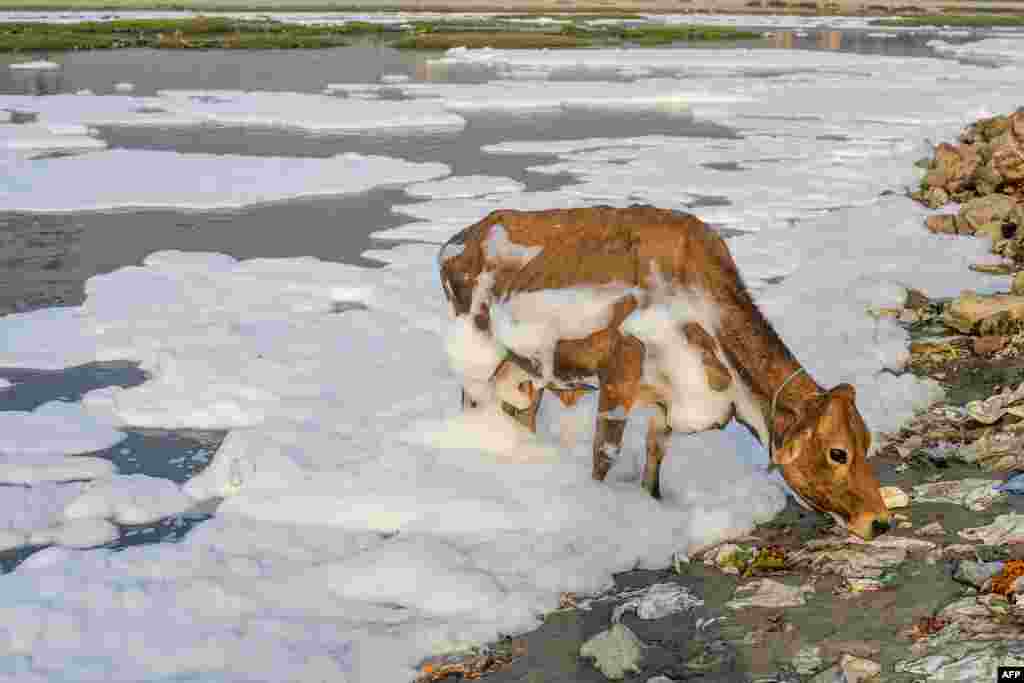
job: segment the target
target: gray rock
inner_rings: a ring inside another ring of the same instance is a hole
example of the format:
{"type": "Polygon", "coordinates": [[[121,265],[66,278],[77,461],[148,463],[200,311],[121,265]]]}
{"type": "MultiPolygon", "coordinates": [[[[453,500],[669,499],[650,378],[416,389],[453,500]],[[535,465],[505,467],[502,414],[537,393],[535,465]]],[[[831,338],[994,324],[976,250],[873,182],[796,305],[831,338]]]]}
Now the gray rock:
{"type": "Polygon", "coordinates": [[[580,657],[590,657],[595,659],[595,667],[608,678],[614,680],[622,679],[627,671],[639,672],[643,654],[643,643],[629,628],[620,623],[616,623],[608,630],[598,633],[583,644],[580,650],[580,657]]]}
{"type": "Polygon", "coordinates": [[[801,648],[791,662],[797,672],[803,675],[809,675],[821,670],[825,663],[821,656],[821,648],[816,646],[806,646],[801,648]]]}

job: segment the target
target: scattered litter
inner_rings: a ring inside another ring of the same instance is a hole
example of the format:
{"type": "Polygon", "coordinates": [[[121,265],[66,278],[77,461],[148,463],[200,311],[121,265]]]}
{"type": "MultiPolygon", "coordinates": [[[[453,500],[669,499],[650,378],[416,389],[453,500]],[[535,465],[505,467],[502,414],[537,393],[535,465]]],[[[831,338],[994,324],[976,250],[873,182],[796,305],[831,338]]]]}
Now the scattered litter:
{"type": "Polygon", "coordinates": [[[1007,413],[1024,418],[1024,405],[1015,405],[1024,400],[1024,382],[1015,389],[1011,391],[1007,386],[1002,392],[984,400],[978,400],[969,402],[966,407],[966,412],[974,419],[985,424],[994,424],[1007,413]]]}
{"type": "Polygon", "coordinates": [[[724,573],[746,577],[751,575],[756,571],[774,571],[786,569],[789,563],[785,550],[781,546],[773,545],[762,547],[744,547],[730,543],[726,543],[709,550],[703,554],[703,560],[705,565],[718,567],[724,573]]]}
{"type": "Polygon", "coordinates": [[[947,533],[940,522],[936,521],[924,526],[918,529],[915,533],[920,536],[943,536],[947,533]]]}
{"type": "Polygon", "coordinates": [[[652,620],[659,619],[674,613],[685,611],[704,604],[704,601],[696,597],[684,586],[673,583],[658,583],[637,591],[633,591],[634,596],[615,608],[612,615],[612,623],[618,623],[624,613],[632,611],[636,613],[639,618],[645,620],[652,620]]]}
{"type": "Polygon", "coordinates": [[[996,487],[998,490],[1013,494],[1024,494],[1024,472],[1019,472],[1012,475],[1000,485],[996,487]]]}
{"type": "Polygon", "coordinates": [[[737,587],[733,599],[725,604],[732,609],[741,609],[749,607],[786,607],[797,606],[805,604],[805,594],[814,591],[813,585],[806,584],[795,586],[790,586],[768,578],[755,580],[737,587]]]}
{"type": "Polygon", "coordinates": [[[997,516],[993,522],[987,525],[962,530],[958,533],[960,537],[970,541],[976,541],[986,545],[1001,545],[1024,542],[1024,514],[1010,513],[997,516]]]}
{"type": "Polygon", "coordinates": [[[1001,572],[1005,564],[1003,561],[985,562],[980,562],[968,560],[963,560],[958,563],[953,575],[953,580],[963,583],[968,584],[980,589],[989,579],[1001,572]]]}
{"type": "Polygon", "coordinates": [[[909,496],[897,486],[886,486],[880,488],[881,495],[885,504],[888,509],[892,509],[901,508],[909,506],[910,500],[909,496]]]}
{"type": "Polygon", "coordinates": [[[868,546],[833,542],[832,547],[816,550],[809,542],[807,547],[793,554],[791,559],[795,566],[809,566],[812,571],[821,574],[830,573],[849,578],[862,578],[879,579],[886,570],[903,562],[907,557],[907,549],[900,547],[868,546]]]}
{"type": "Polygon", "coordinates": [[[1001,666],[1024,666],[1024,643],[1008,646],[979,643],[964,643],[955,645],[941,654],[935,654],[911,660],[904,660],[895,664],[895,672],[928,676],[926,682],[939,681],[945,683],[975,683],[979,681],[996,680],[997,668],[1001,666]]]}
{"type": "Polygon", "coordinates": [[[967,479],[942,481],[914,486],[912,494],[915,502],[937,502],[952,503],[964,506],[973,511],[978,512],[986,510],[996,501],[1005,498],[1005,494],[997,489],[998,483],[988,479],[965,478],[967,479]]]}
{"type": "Polygon", "coordinates": [[[820,670],[824,664],[821,654],[821,647],[808,645],[800,649],[790,662],[798,674],[810,675],[820,670]]]}
{"type": "Polygon", "coordinates": [[[972,443],[961,449],[959,457],[965,462],[974,463],[989,471],[1002,471],[1018,469],[1024,467],[1024,459],[1021,455],[1024,450],[1024,434],[1005,431],[984,434],[972,443]]]}
{"type": "Polygon", "coordinates": [[[1012,560],[1006,562],[999,572],[991,577],[991,582],[988,586],[988,590],[992,593],[1010,597],[1020,592],[1018,589],[1019,579],[1024,576],[1024,560],[1012,560]]]}

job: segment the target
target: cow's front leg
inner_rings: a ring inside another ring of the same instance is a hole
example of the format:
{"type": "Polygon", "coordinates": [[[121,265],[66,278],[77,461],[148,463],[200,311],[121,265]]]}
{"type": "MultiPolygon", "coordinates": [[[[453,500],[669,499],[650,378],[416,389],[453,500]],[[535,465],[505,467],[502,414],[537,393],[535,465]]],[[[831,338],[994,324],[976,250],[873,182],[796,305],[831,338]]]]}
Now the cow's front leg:
{"type": "Polygon", "coordinates": [[[651,496],[657,499],[661,498],[660,489],[660,468],[665,452],[666,437],[670,432],[667,416],[667,407],[663,404],[658,404],[655,414],[650,417],[646,441],[646,461],[643,478],[643,488],[649,492],[651,496]]]}
{"type": "Polygon", "coordinates": [[[600,387],[593,452],[593,464],[592,475],[595,480],[603,481],[619,453],[629,413],[635,400],[641,379],[644,350],[642,343],[634,337],[619,337],[613,344],[609,362],[600,377],[600,387]]]}

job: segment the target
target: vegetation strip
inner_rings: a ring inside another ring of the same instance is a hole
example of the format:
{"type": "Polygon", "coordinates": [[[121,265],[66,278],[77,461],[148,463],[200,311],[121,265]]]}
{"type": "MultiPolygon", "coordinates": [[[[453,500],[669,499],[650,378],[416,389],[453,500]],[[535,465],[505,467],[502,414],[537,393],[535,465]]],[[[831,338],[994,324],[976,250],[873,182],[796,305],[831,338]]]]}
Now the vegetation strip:
{"type": "Polygon", "coordinates": [[[497,31],[481,32],[467,32],[438,32],[422,33],[405,37],[394,43],[395,47],[402,49],[446,49],[462,46],[469,48],[477,48],[490,47],[500,49],[557,48],[577,48],[591,45],[591,41],[585,38],[570,35],[530,32],[497,31]]]}
{"type": "Polygon", "coordinates": [[[546,29],[492,19],[486,22],[460,21],[413,22],[411,28],[351,21],[342,25],[298,25],[269,20],[240,19],[227,17],[198,16],[184,19],[130,19],[110,21],[90,21],[66,24],[46,23],[0,23],[0,52],[132,48],[211,49],[323,48],[347,45],[346,37],[357,35],[403,35],[393,46],[398,48],[443,49],[460,46],[506,48],[574,48],[627,42],[643,46],[663,45],[678,41],[737,40],[758,38],[760,34],[726,27],[686,25],[668,26],[664,24],[589,26],[575,22],[546,29]]]}
{"type": "Polygon", "coordinates": [[[385,27],[359,22],[336,26],[287,24],[269,20],[247,20],[219,17],[198,16],[186,19],[141,19],[106,21],[93,21],[65,24],[35,23],[0,23],[0,51],[109,49],[118,48],[166,48],[170,49],[243,48],[255,49],[274,48],[319,48],[347,45],[345,38],[350,35],[383,32],[385,27]]]}

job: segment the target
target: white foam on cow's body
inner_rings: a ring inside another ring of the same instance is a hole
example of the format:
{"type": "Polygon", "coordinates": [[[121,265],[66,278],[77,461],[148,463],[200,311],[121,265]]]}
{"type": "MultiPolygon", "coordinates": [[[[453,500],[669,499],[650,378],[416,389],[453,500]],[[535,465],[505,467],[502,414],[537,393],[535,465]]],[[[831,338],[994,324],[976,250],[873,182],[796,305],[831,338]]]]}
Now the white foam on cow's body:
{"type": "Polygon", "coordinates": [[[613,284],[598,286],[579,286],[511,293],[505,298],[490,304],[491,325],[495,338],[504,346],[523,356],[536,360],[540,364],[543,384],[555,380],[555,350],[558,341],[584,339],[605,328],[611,322],[614,306],[629,295],[638,295],[636,288],[628,285],[613,284]]]}
{"type": "MultiPolygon", "coordinates": [[[[84,305],[0,317],[0,366],[57,368],[100,360],[140,360],[149,378],[139,387],[96,389],[82,404],[119,424],[126,420],[167,427],[221,426],[232,429],[209,465],[183,487],[192,499],[227,496],[215,515],[178,542],[93,551],[45,548],[0,581],[0,678],[13,681],[302,680],[408,683],[427,654],[534,628],[562,591],[591,592],[609,586],[616,571],[667,566],[673,553],[746,532],[784,507],[784,490],[758,471],[768,456],[751,434],[737,425],[693,435],[671,434],[662,468],[662,502],[653,501],[640,487],[646,425],[632,420],[618,458],[603,484],[590,480],[596,397],[592,392],[568,410],[549,392],[543,398],[536,437],[495,413],[460,413],[459,385],[442,352],[448,306],[437,283],[436,246],[406,244],[366,254],[389,265],[373,270],[308,258],[236,260],[225,256],[160,252],[131,267],[89,279],[84,305]],[[368,307],[335,313],[336,297],[368,307]],[[372,582],[376,559],[390,581],[372,582]]],[[[736,129],[742,137],[716,140],[517,141],[572,167],[581,182],[555,191],[434,200],[401,209],[428,221],[402,230],[439,243],[495,208],[551,208],[649,200],[682,209],[696,191],[719,188],[732,205],[696,209],[700,218],[761,231],[728,240],[730,249],[765,315],[819,384],[854,383],[859,409],[872,430],[889,430],[942,393],[936,383],[880,370],[901,363],[908,337],[894,322],[869,318],[864,303],[890,299],[899,284],[937,297],[1006,288],[1007,280],[971,271],[968,265],[992,260],[984,240],[930,234],[921,227],[927,212],[900,194],[903,186],[916,186],[924,139],[949,140],[981,110],[1005,113],[1020,104],[1019,68],[981,69],[946,60],[884,58],[799,51],[622,51],[624,69],[655,68],[659,60],[691,74],[682,90],[705,90],[719,101],[690,109],[736,129]],[[749,79],[744,72],[792,66],[779,79],[749,79]],[[698,166],[723,158],[742,168],[730,173],[698,166]]],[[[49,528],[80,485],[40,482],[1,501],[0,508],[33,514],[16,527],[0,522],[3,543],[49,528]]],[[[132,97],[46,96],[27,103],[46,110],[45,121],[95,126],[113,108],[118,118],[157,120],[132,97]]],[[[612,61],[606,51],[522,53],[517,70],[612,61]]],[[[295,100],[299,107],[277,111],[278,121],[301,128],[312,100],[295,100]]],[[[33,177],[32,195],[58,202],[67,188],[33,177]]],[[[102,540],[102,524],[91,522],[64,540],[102,540]]],[[[525,87],[490,101],[502,107],[531,99],[525,87]]],[[[598,84],[592,89],[615,100],[634,91],[598,84]]],[[[0,96],[0,109],[31,110],[19,97],[0,96]]],[[[476,86],[457,84],[452,99],[473,99],[476,86]]],[[[159,168],[132,169],[159,178],[159,168]]]]}
{"type": "Polygon", "coordinates": [[[490,380],[498,366],[506,355],[501,345],[497,344],[492,334],[477,329],[470,314],[456,317],[450,327],[445,346],[450,365],[459,378],[465,390],[474,401],[483,402],[489,401],[493,396],[493,390],[490,386],[490,380]]]}
{"type": "Polygon", "coordinates": [[[543,251],[543,247],[537,246],[530,247],[517,244],[510,240],[504,225],[496,224],[490,228],[487,240],[483,243],[484,253],[490,263],[498,262],[503,267],[512,266],[523,267],[543,251]]]}
{"type": "Polygon", "coordinates": [[[624,333],[634,336],[645,344],[644,382],[662,389],[668,402],[668,422],[673,430],[684,433],[694,433],[725,425],[733,415],[734,409],[745,422],[755,428],[765,444],[764,416],[745,385],[718,348],[714,352],[717,359],[729,369],[732,381],[729,387],[721,391],[715,391],[709,385],[703,361],[703,350],[690,344],[683,334],[681,325],[694,321],[714,338],[718,330],[718,311],[713,301],[704,292],[683,290],[656,297],[657,302],[644,308],[639,308],[624,320],[620,328],[624,333]]]}

